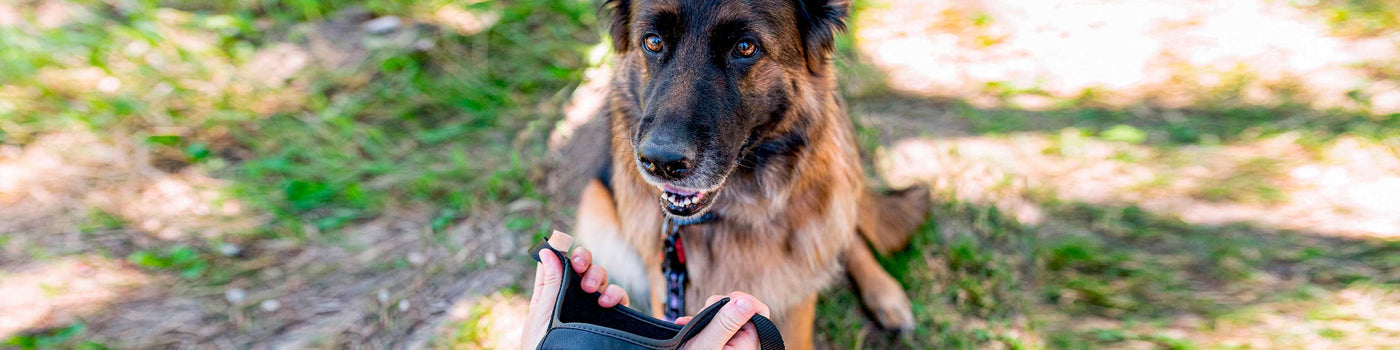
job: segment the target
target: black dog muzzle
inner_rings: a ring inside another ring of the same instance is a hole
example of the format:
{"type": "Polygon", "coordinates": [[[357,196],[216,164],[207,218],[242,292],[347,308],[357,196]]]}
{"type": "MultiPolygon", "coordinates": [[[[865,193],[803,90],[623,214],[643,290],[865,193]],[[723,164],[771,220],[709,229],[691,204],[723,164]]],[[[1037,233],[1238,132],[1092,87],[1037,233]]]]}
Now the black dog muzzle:
{"type": "MultiPolygon", "coordinates": [[[[651,317],[622,305],[606,308],[597,305],[601,293],[585,293],[581,287],[581,276],[572,269],[570,260],[562,253],[544,241],[531,248],[531,256],[538,262],[541,251],[556,254],[563,266],[563,279],[549,328],[537,349],[648,349],[661,350],[678,349],[707,326],[730,299],[725,298],[699,312],[687,325],[683,326],[651,317]]],[[[785,349],[779,330],[768,318],[756,314],[749,320],[755,325],[761,349],[766,350],[785,349]]]]}

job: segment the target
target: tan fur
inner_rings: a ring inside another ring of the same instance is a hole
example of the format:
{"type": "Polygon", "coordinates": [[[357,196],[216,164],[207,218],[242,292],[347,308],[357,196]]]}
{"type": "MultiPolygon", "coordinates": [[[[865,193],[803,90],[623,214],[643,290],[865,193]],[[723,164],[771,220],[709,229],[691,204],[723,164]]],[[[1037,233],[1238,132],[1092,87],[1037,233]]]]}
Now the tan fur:
{"type": "MultiPolygon", "coordinates": [[[[927,192],[916,191],[898,196],[882,196],[866,190],[852,126],[836,93],[833,73],[810,75],[804,66],[794,66],[790,75],[806,78],[793,80],[793,107],[772,132],[801,131],[807,138],[796,156],[773,161],[748,176],[729,176],[710,207],[721,219],[703,224],[683,227],[680,234],[686,249],[689,285],[686,291],[687,314],[698,313],[707,297],[738,290],[750,293],[768,305],[790,349],[811,349],[817,295],[835,282],[843,269],[849,268],[863,295],[873,299],[866,302],[881,323],[888,321],[878,315],[909,312],[908,300],[900,286],[880,267],[859,237],[863,235],[882,253],[901,248],[927,212],[927,192]],[[857,260],[847,260],[853,249],[865,249],[857,260]],[[889,208],[887,204],[910,207],[889,208]]],[[[648,75],[639,53],[620,55],[606,113],[611,123],[611,201],[583,199],[582,206],[615,204],[615,211],[599,212],[580,207],[580,215],[615,215],[618,226],[597,225],[595,219],[579,217],[580,229],[616,229],[616,236],[638,252],[649,284],[650,296],[633,296],[634,304],[646,300],[652,314],[660,316],[665,284],[661,274],[663,213],[659,205],[660,189],[644,181],[637,168],[625,116],[638,114],[628,102],[638,100],[624,85],[627,77],[648,75]]],[[[745,84],[785,84],[785,80],[744,80],[745,84]]],[[[911,320],[893,327],[913,326],[911,320]]]]}
{"type": "Polygon", "coordinates": [[[879,254],[883,255],[901,249],[906,246],[912,234],[924,223],[931,204],[927,187],[920,186],[885,194],[870,192],[861,197],[858,228],[860,232],[879,254]]]}
{"type": "Polygon", "coordinates": [[[860,293],[862,302],[880,324],[888,328],[893,328],[906,331],[912,329],[914,321],[910,302],[901,285],[881,267],[867,245],[857,243],[852,245],[848,251],[846,266],[849,274],[860,293]]]}
{"type": "MultiPolygon", "coordinates": [[[[857,205],[863,186],[856,150],[849,124],[829,92],[824,100],[813,98],[803,100],[819,103],[808,145],[793,167],[797,178],[764,180],[762,173],[757,179],[732,178],[720,192],[712,209],[724,219],[715,222],[683,228],[681,233],[687,252],[690,286],[687,290],[687,313],[696,313],[707,296],[739,290],[753,294],[773,309],[776,323],[786,322],[788,310],[800,307],[804,296],[813,295],[831,284],[841,270],[841,256],[854,239],[858,210],[857,205]],[[734,188],[759,188],[761,193],[738,191],[734,188]],[[768,186],[764,182],[781,185],[768,186]]],[[[660,271],[661,227],[664,217],[657,204],[659,190],[642,179],[635,166],[632,146],[624,139],[614,137],[613,142],[613,192],[622,226],[621,236],[642,252],[657,252],[642,255],[648,271],[660,271]]],[[[658,307],[664,284],[658,272],[652,274],[653,305],[658,307]]],[[[628,135],[623,123],[614,123],[613,135],[628,135]]]]}
{"type": "Polygon", "coordinates": [[[817,295],[813,294],[802,299],[798,306],[789,311],[787,316],[790,321],[784,324],[779,325],[780,331],[784,338],[784,344],[787,349],[813,349],[814,333],[813,325],[815,321],[817,295]]]}

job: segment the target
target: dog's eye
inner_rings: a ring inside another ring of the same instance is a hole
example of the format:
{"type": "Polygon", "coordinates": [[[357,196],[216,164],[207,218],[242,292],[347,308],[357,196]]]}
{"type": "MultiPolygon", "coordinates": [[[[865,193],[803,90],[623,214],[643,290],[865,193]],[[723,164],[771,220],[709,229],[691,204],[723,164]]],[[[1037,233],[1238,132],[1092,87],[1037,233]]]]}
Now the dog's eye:
{"type": "Polygon", "coordinates": [[[734,50],[735,54],[741,57],[752,57],[755,53],[757,49],[757,44],[750,40],[746,39],[738,42],[736,45],[734,50]]]}
{"type": "Polygon", "coordinates": [[[650,34],[643,38],[643,42],[646,49],[652,52],[659,52],[662,48],[662,39],[658,36],[654,34],[650,34]]]}

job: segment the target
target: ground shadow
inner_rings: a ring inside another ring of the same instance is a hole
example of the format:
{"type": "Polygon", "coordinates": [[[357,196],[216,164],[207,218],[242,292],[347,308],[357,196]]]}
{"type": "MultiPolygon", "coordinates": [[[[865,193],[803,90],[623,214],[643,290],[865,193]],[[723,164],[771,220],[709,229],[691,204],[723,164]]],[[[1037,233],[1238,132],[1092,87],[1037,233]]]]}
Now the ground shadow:
{"type": "Polygon", "coordinates": [[[1288,347],[1312,344],[1319,339],[1357,345],[1380,344],[1398,335],[1393,330],[1377,331],[1371,325],[1386,322],[1382,317],[1359,317],[1335,311],[1338,294],[1379,291],[1372,301],[1391,302],[1399,277],[1400,262],[1388,257],[1400,248],[1394,241],[1351,239],[1238,224],[1223,226],[1190,225],[1174,218],[1155,215],[1135,206],[1098,206],[1081,203],[1046,203],[1049,220],[1037,226],[1025,226],[995,208],[946,200],[907,250],[882,259],[884,264],[909,290],[920,326],[911,337],[881,332],[865,318],[842,317],[861,307],[854,292],[839,287],[823,295],[819,322],[823,341],[833,348],[961,348],[1010,347],[1093,348],[1150,345],[1156,349],[1198,345],[1288,347]],[[1337,318],[1363,325],[1353,332],[1334,329],[1337,318]]]}

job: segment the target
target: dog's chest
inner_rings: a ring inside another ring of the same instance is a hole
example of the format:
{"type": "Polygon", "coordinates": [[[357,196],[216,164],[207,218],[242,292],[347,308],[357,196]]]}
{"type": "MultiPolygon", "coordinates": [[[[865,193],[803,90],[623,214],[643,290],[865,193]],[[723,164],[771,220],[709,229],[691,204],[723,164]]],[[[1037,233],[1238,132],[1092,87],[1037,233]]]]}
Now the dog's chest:
{"type": "MultiPolygon", "coordinates": [[[[720,212],[721,217],[711,222],[683,227],[679,233],[687,258],[687,268],[690,279],[686,294],[688,312],[698,312],[707,296],[727,294],[732,291],[743,291],[753,294],[770,305],[777,314],[829,285],[841,269],[839,257],[854,236],[854,216],[843,213],[828,213],[829,215],[782,215],[795,213],[770,213],[767,220],[752,222],[740,222],[725,217],[720,212]]],[[[854,207],[854,199],[848,206],[854,207]]],[[[833,205],[840,208],[848,205],[833,205]]]]}

